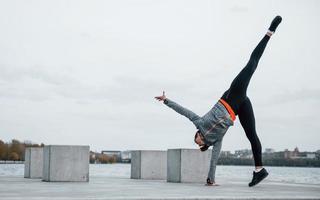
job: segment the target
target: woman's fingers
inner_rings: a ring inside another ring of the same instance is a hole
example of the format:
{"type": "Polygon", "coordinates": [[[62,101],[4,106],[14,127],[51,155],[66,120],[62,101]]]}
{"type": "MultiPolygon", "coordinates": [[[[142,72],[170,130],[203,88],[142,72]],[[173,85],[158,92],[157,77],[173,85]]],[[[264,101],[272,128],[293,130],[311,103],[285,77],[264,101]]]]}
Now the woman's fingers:
{"type": "Polygon", "coordinates": [[[154,98],[158,100],[160,101],[164,99],[160,96],[154,98]]]}
{"type": "Polygon", "coordinates": [[[163,95],[161,96],[157,96],[154,98],[160,101],[163,101],[165,98],[165,91],[163,91],[163,95]]]}
{"type": "Polygon", "coordinates": [[[213,183],[206,183],[205,186],[221,186],[219,184],[213,183]]]}

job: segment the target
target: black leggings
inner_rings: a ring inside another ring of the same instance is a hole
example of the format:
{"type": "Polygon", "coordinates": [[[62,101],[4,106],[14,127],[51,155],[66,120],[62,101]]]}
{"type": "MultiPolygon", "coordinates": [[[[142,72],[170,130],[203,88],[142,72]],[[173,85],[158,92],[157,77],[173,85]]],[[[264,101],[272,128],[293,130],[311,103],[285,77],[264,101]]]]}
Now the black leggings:
{"type": "Polygon", "coordinates": [[[253,109],[250,100],[247,96],[246,92],[251,78],[253,74],[257,67],[259,61],[270,38],[268,35],[265,35],[254,50],[251,55],[249,60],[247,64],[241,71],[233,81],[229,89],[225,92],[221,98],[227,102],[231,106],[235,113],[239,118],[241,124],[245,132],[247,137],[250,141],[255,163],[255,166],[262,166],[261,144],[257,135],[255,125],[255,119],[253,109]]]}

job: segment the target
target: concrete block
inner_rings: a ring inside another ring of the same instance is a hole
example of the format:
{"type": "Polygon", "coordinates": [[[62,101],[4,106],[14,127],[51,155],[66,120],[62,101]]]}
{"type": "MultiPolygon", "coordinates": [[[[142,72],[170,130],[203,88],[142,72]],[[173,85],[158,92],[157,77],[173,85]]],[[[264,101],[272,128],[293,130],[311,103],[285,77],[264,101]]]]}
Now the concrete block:
{"type": "Polygon", "coordinates": [[[134,179],[151,179],[166,180],[167,170],[167,152],[165,151],[153,151],[145,150],[143,151],[132,151],[131,154],[131,178],[134,179]]]}
{"type": "Polygon", "coordinates": [[[80,146],[58,145],[50,145],[44,147],[44,153],[43,176],[43,181],[55,182],[56,181],[81,182],[89,182],[89,146],[80,146]]]}
{"type": "Polygon", "coordinates": [[[167,154],[167,182],[195,183],[201,182],[205,182],[206,180],[209,169],[211,156],[211,151],[202,152],[198,149],[168,149],[167,154]]]}
{"type": "Polygon", "coordinates": [[[39,147],[29,147],[25,149],[25,151],[24,176],[26,178],[42,178],[43,172],[43,148],[39,147]]]}

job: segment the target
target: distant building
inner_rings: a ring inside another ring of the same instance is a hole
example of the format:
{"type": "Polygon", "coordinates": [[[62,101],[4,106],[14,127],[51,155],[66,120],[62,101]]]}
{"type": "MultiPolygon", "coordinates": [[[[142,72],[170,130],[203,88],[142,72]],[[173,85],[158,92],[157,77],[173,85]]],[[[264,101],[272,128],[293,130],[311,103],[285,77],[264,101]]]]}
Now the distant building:
{"type": "Polygon", "coordinates": [[[315,152],[300,152],[297,146],[294,150],[295,151],[289,151],[287,148],[284,152],[284,158],[289,159],[316,159],[317,157],[317,153],[315,152]]]}
{"type": "Polygon", "coordinates": [[[92,159],[96,159],[96,153],[91,151],[90,152],[90,156],[92,159]]]}
{"type": "Polygon", "coordinates": [[[274,149],[270,148],[266,148],[265,151],[266,154],[274,153],[276,151],[274,149]]]}
{"type": "Polygon", "coordinates": [[[293,150],[295,151],[290,151],[287,149],[285,149],[284,154],[284,158],[289,159],[295,159],[299,158],[300,153],[298,147],[297,147],[293,150]]]}
{"type": "Polygon", "coordinates": [[[316,154],[316,158],[320,160],[320,150],[318,150],[314,153],[316,154]]]}
{"type": "Polygon", "coordinates": [[[229,151],[221,151],[220,156],[223,157],[228,157],[232,156],[231,152],[229,151]]]}
{"type": "Polygon", "coordinates": [[[131,161],[131,151],[122,151],[121,154],[121,162],[128,163],[132,162],[131,161]]]}
{"type": "Polygon", "coordinates": [[[240,158],[251,158],[253,157],[252,152],[250,149],[244,149],[242,150],[236,150],[235,153],[235,157],[240,158]]]}
{"type": "Polygon", "coordinates": [[[315,159],[316,157],[316,153],[312,152],[301,152],[299,156],[299,158],[311,159],[315,159]]]}
{"type": "Polygon", "coordinates": [[[116,151],[104,150],[100,152],[102,153],[100,154],[108,155],[106,156],[114,157],[116,158],[116,162],[123,162],[127,163],[131,162],[131,151],[116,151]]]}
{"type": "Polygon", "coordinates": [[[102,153],[100,154],[102,154],[110,156],[115,156],[113,155],[118,156],[120,157],[121,155],[121,151],[116,151],[104,150],[100,152],[102,153]]]}
{"type": "Polygon", "coordinates": [[[307,153],[306,158],[311,159],[315,159],[316,157],[316,153],[307,153]]]}
{"type": "Polygon", "coordinates": [[[90,157],[89,155],[90,162],[91,164],[96,163],[100,163],[97,161],[97,157],[96,154],[98,154],[92,151],[90,151],[90,157]]]}

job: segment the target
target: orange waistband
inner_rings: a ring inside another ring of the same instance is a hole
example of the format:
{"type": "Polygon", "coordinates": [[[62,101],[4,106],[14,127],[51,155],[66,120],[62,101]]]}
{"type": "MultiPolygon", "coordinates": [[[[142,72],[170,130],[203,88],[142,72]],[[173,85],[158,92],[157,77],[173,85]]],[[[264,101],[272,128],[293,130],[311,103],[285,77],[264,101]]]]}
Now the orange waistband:
{"type": "Polygon", "coordinates": [[[236,116],[233,110],[229,104],[225,101],[222,99],[218,100],[222,103],[227,110],[230,115],[232,120],[235,121],[236,117],[236,116]]]}

